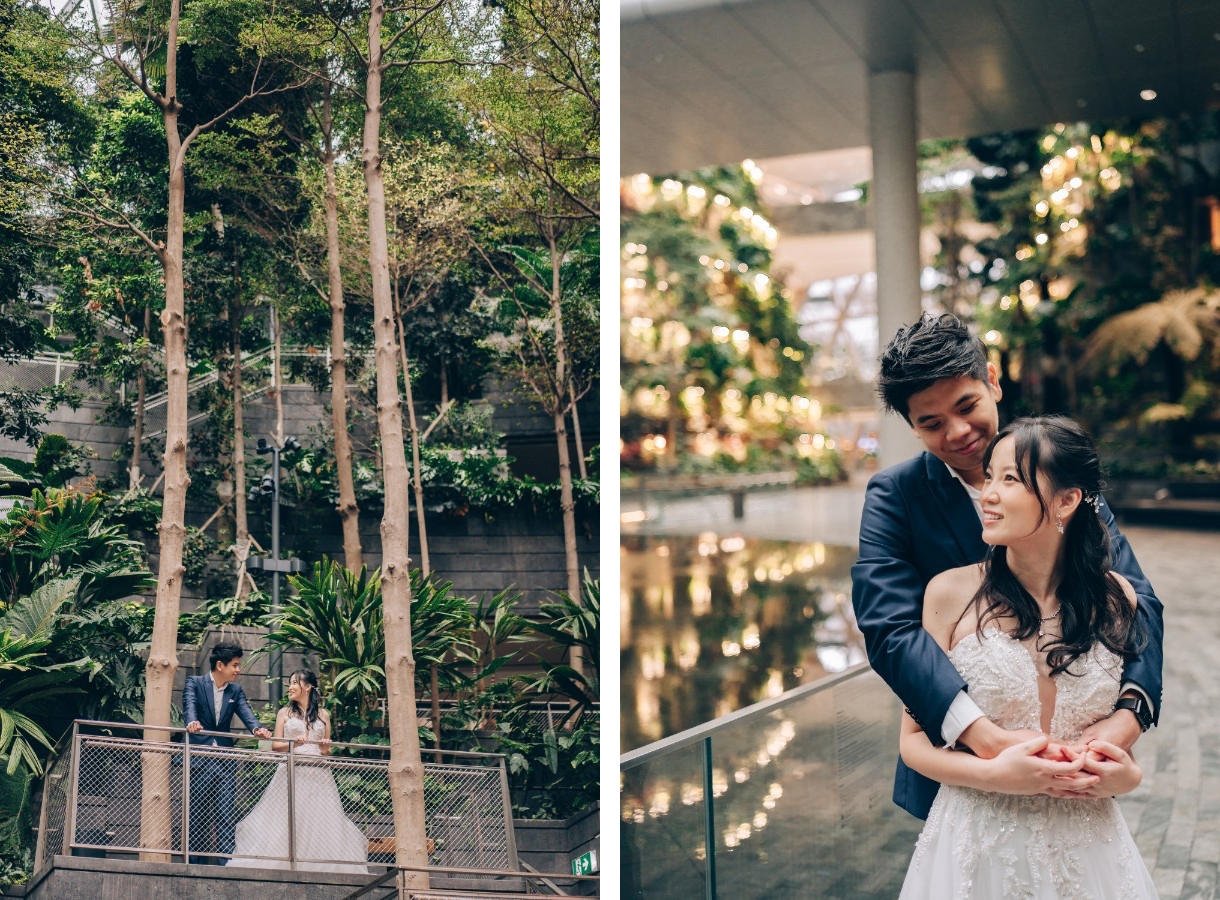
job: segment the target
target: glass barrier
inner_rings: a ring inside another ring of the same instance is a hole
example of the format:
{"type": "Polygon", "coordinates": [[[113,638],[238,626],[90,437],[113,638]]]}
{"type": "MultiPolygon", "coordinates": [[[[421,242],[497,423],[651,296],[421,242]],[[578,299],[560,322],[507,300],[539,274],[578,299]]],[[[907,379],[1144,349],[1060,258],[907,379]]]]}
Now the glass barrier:
{"type": "Polygon", "coordinates": [[[650,900],[686,898],[891,898],[898,893],[921,823],[891,802],[901,708],[887,686],[865,665],[674,736],[621,758],[622,896],[650,900]]]}

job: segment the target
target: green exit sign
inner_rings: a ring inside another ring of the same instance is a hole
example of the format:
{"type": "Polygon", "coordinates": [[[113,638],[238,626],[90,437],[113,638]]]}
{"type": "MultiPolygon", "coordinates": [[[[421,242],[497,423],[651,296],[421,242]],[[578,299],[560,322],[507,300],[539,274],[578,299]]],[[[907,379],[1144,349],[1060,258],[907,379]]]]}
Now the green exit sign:
{"type": "Polygon", "coordinates": [[[589,875],[598,872],[598,863],[596,851],[589,851],[572,860],[572,871],[574,875],[589,875]]]}

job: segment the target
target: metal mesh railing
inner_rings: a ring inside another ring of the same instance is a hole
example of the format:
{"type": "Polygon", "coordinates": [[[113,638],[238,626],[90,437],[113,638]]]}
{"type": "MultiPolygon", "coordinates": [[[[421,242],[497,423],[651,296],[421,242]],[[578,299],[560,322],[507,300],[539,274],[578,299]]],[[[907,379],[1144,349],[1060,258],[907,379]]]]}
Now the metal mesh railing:
{"type": "MultiPolygon", "coordinates": [[[[263,868],[307,868],[367,874],[369,865],[394,865],[396,848],[388,761],[385,746],[332,743],[336,756],[321,756],[315,744],[281,753],[266,742],[258,749],[144,740],[121,732],[138,732],[138,726],[78,721],[68,747],[48,771],[37,868],[42,869],[56,853],[86,852],[117,856],[163,854],[195,862],[228,861],[227,865],[263,868]]],[[[502,755],[445,753],[446,763],[424,763],[423,782],[426,830],[430,863],[445,866],[516,869],[517,863],[502,755]]]]}
{"type": "Polygon", "coordinates": [[[0,392],[39,390],[54,386],[66,385],[78,392],[84,400],[102,402],[112,398],[108,389],[90,384],[82,378],[77,377],[80,364],[65,354],[51,353],[39,353],[32,358],[10,363],[0,363],[0,392]]]}

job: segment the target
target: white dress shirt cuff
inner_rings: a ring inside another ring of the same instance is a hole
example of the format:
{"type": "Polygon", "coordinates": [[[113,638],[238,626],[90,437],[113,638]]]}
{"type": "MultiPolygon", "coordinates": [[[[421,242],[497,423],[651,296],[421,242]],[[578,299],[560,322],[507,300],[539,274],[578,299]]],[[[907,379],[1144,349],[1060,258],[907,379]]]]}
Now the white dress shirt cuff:
{"type": "Polygon", "coordinates": [[[941,729],[941,734],[946,746],[951,747],[955,745],[963,732],[978,719],[986,715],[969,696],[967,691],[963,688],[954,699],[945,715],[941,729]]]}

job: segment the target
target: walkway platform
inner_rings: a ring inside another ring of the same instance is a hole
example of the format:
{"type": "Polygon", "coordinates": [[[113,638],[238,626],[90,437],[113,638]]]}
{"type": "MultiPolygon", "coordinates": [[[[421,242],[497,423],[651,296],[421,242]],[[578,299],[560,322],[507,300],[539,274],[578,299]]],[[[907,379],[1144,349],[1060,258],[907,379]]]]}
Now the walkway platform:
{"type": "MultiPolygon", "coordinates": [[[[1123,529],[1143,568],[1165,606],[1165,646],[1164,695],[1160,725],[1139,740],[1134,752],[1144,771],[1143,785],[1122,801],[1122,808],[1163,900],[1220,900],[1220,621],[1216,587],[1220,582],[1220,532],[1133,524],[1123,529]]],[[[645,510],[636,498],[623,496],[623,513],[648,513],[638,524],[624,525],[624,531],[673,535],[708,533],[799,541],[818,541],[838,545],[855,544],[863,499],[862,484],[752,493],[742,520],[728,520],[724,494],[672,500],[659,507],[651,497],[645,510]]],[[[906,815],[894,807],[893,815],[906,815]]]]}

